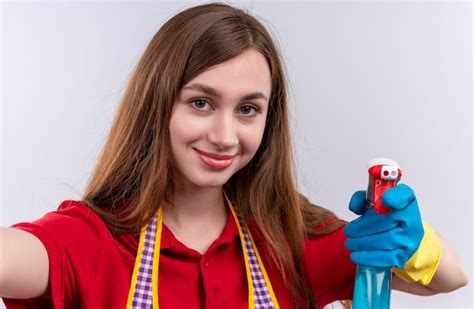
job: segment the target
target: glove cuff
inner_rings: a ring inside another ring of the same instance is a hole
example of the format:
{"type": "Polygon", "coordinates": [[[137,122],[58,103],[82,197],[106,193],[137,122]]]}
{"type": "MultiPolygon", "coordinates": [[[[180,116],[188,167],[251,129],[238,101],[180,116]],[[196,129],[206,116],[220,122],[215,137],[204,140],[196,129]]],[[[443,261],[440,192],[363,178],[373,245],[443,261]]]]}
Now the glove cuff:
{"type": "Polygon", "coordinates": [[[392,271],[404,280],[407,283],[416,282],[424,286],[428,286],[430,283],[438,267],[440,260],[440,242],[434,230],[427,224],[423,221],[424,234],[417,251],[413,254],[402,269],[396,267],[392,267],[392,271]]]}

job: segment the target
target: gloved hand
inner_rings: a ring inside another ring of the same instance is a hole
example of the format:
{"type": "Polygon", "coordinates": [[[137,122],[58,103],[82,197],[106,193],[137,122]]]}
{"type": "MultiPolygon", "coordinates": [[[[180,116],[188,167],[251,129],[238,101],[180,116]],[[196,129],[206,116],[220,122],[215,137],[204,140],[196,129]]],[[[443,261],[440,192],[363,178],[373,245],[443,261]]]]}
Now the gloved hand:
{"type": "Polygon", "coordinates": [[[387,214],[376,214],[372,208],[364,213],[366,206],[366,191],[358,191],[354,193],[349,204],[350,211],[362,216],[350,222],[345,228],[344,233],[350,238],[345,241],[345,247],[352,252],[350,256],[352,261],[359,265],[378,267],[390,267],[395,266],[399,268],[403,268],[412,255],[417,251],[424,234],[424,230],[416,198],[412,189],[408,185],[400,184],[386,191],[382,197],[382,201],[383,205],[391,209],[393,213],[387,214]]]}

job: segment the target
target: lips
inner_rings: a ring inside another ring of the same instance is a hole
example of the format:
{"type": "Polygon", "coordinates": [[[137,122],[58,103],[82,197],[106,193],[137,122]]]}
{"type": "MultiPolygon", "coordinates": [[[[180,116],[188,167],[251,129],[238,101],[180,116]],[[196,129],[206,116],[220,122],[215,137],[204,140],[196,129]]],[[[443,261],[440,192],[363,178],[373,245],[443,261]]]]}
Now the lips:
{"type": "Polygon", "coordinates": [[[210,153],[194,148],[192,149],[196,150],[199,153],[203,154],[209,157],[213,158],[217,160],[226,160],[231,159],[235,157],[235,155],[221,155],[210,153]]]}
{"type": "Polygon", "coordinates": [[[201,150],[194,148],[193,148],[196,152],[199,158],[209,167],[213,169],[217,169],[219,170],[224,169],[231,165],[232,162],[235,155],[219,155],[212,153],[205,152],[201,150]]]}

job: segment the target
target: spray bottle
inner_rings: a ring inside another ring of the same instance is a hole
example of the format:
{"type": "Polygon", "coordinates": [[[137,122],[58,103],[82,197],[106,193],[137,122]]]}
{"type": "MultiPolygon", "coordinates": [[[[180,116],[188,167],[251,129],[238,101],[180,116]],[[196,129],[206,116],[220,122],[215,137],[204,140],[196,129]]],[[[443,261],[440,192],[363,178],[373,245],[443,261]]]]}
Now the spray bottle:
{"type": "MultiPolygon", "coordinates": [[[[391,268],[373,267],[357,265],[353,301],[353,309],[386,309],[390,308],[391,281],[392,277],[391,268]]],[[[390,159],[381,158],[377,158],[370,161],[368,165],[369,180],[366,199],[367,203],[366,211],[372,207],[376,213],[382,215],[387,214],[392,211],[382,204],[382,196],[385,191],[397,185],[402,175],[400,168],[397,162],[390,159]]]]}

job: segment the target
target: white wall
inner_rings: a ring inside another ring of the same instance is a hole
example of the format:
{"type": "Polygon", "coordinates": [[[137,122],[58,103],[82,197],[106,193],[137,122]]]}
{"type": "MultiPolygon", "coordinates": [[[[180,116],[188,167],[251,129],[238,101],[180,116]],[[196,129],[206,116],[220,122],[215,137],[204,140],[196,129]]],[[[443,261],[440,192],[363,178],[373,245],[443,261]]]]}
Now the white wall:
{"type": "MultiPolygon", "coordinates": [[[[333,210],[348,221],[356,217],[346,207],[352,192],[367,186],[366,164],[372,157],[385,156],[398,160],[404,172],[402,181],[415,189],[423,217],[445,238],[449,240],[472,276],[473,215],[472,146],[472,4],[468,2],[327,2],[272,2],[246,1],[236,5],[247,8],[267,24],[278,39],[288,68],[291,85],[296,152],[300,186],[315,202],[333,210]]],[[[0,225],[7,226],[20,221],[31,221],[54,209],[65,199],[78,199],[108,130],[112,116],[129,74],[151,37],[167,19],[194,2],[90,2],[56,2],[37,3],[7,2],[1,3],[1,132],[0,225]]],[[[425,298],[394,292],[392,298],[393,308],[473,308],[472,283],[466,287],[453,293],[425,298]]]]}

